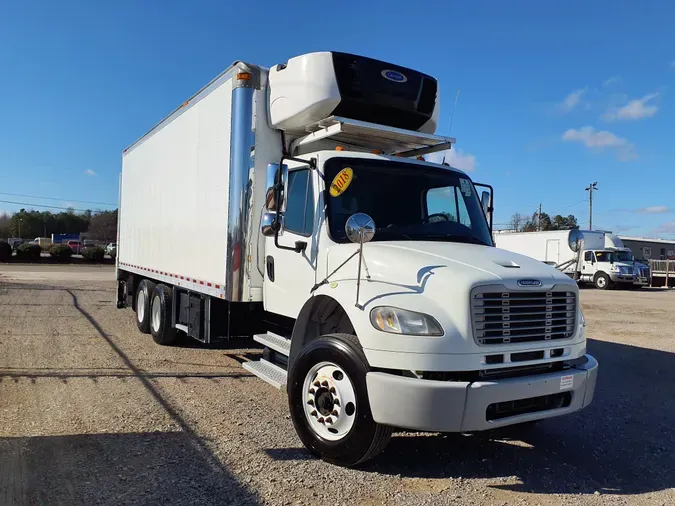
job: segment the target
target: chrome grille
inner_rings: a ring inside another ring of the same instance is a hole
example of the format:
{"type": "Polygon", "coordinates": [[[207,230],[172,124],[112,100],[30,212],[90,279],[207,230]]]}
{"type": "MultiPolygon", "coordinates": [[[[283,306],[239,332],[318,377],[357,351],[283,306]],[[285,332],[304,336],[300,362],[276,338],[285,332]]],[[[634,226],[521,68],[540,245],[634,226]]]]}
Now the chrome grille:
{"type": "Polygon", "coordinates": [[[575,291],[557,290],[555,286],[552,291],[528,291],[516,292],[510,291],[492,292],[476,290],[472,297],[472,317],[475,341],[481,345],[488,345],[542,341],[571,338],[575,330],[577,301],[575,291]]]}

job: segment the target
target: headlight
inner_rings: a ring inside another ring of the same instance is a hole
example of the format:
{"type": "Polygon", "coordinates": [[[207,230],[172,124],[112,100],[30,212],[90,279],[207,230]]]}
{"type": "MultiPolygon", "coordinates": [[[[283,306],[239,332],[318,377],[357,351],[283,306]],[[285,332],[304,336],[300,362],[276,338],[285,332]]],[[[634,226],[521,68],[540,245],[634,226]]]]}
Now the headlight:
{"type": "Polygon", "coordinates": [[[375,307],[370,314],[371,323],[376,329],[390,333],[406,335],[418,335],[439,336],[443,336],[443,331],[440,325],[434,318],[429,315],[392,307],[375,307]]]}
{"type": "Polygon", "coordinates": [[[583,313],[580,308],[579,312],[580,316],[580,326],[585,328],[586,324],[586,321],[583,313]]]}
{"type": "Polygon", "coordinates": [[[618,266],[614,265],[610,265],[610,271],[613,272],[620,272],[620,268],[618,266]]]}

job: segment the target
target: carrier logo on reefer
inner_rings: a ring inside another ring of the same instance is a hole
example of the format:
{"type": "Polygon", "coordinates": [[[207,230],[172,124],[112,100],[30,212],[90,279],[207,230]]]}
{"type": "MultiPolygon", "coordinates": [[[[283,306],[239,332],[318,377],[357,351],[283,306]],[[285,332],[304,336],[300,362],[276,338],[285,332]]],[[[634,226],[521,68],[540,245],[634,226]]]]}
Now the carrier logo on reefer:
{"type": "Polygon", "coordinates": [[[399,83],[403,83],[407,82],[407,77],[401,73],[397,71],[391,70],[384,70],[380,73],[383,77],[391,81],[399,83]]]}
{"type": "Polygon", "coordinates": [[[517,281],[518,285],[521,286],[526,287],[530,287],[534,286],[537,287],[542,285],[542,281],[535,279],[522,279],[517,281]]]}

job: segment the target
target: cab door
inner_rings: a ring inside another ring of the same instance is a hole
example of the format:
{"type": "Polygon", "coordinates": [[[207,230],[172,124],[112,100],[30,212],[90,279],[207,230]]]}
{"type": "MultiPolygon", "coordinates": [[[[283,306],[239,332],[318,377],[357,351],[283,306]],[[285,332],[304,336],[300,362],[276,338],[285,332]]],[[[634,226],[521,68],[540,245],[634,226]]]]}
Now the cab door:
{"type": "Polygon", "coordinates": [[[597,264],[594,252],[590,251],[584,251],[584,261],[582,267],[582,274],[587,275],[594,276],[597,270],[597,264]]]}
{"type": "Polygon", "coordinates": [[[311,295],[311,290],[316,282],[317,248],[316,233],[318,192],[317,191],[317,174],[307,165],[289,168],[286,195],[285,211],[283,215],[282,227],[278,236],[278,247],[273,236],[265,237],[264,307],[270,312],[296,318],[304,304],[311,295]]]}

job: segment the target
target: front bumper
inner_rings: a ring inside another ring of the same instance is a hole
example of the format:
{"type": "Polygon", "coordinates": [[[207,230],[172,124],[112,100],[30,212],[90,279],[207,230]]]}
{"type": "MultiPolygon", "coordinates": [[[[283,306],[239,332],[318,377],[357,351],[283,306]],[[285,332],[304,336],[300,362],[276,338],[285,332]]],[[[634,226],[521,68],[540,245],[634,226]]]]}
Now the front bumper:
{"type": "Polygon", "coordinates": [[[636,278],[633,274],[610,273],[609,276],[612,282],[617,283],[634,283],[636,278]]]}
{"type": "Polygon", "coordinates": [[[468,382],[436,381],[397,376],[385,373],[373,372],[367,374],[366,380],[372,415],[376,422],[400,428],[438,432],[458,432],[481,431],[509,425],[567,414],[581,409],[592,402],[597,379],[598,363],[591,355],[585,355],[586,363],[559,372],[501,380],[468,382]],[[495,412],[510,404],[522,406],[537,405],[534,399],[558,399],[564,397],[565,402],[554,408],[522,413],[496,418],[495,412]]]}

